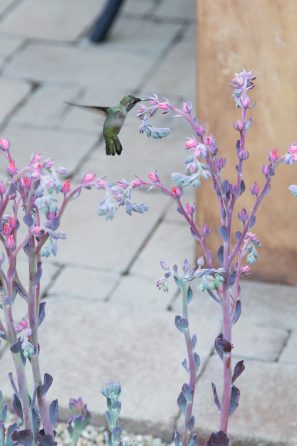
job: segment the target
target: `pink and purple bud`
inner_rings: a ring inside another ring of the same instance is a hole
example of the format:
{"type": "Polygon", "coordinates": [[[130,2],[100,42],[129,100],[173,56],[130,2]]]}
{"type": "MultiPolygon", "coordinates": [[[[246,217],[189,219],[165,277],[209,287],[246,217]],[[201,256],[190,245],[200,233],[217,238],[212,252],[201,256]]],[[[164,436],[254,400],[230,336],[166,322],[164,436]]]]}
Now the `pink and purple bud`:
{"type": "Polygon", "coordinates": [[[240,131],[241,132],[244,128],[244,121],[240,120],[238,120],[235,124],[234,126],[236,130],[240,131]]]}
{"type": "Polygon", "coordinates": [[[191,216],[193,216],[195,212],[195,206],[189,203],[186,203],[186,206],[185,206],[187,214],[191,216]]]}
{"type": "Polygon", "coordinates": [[[270,166],[268,165],[263,165],[262,170],[262,172],[265,177],[269,176],[270,172],[270,166]]]}
{"type": "Polygon", "coordinates": [[[144,185],[144,181],[139,178],[137,178],[131,182],[131,186],[134,188],[140,188],[144,185]]]}
{"type": "Polygon", "coordinates": [[[98,190],[105,189],[107,185],[107,181],[103,178],[99,178],[99,180],[98,178],[95,185],[98,190]]]}
{"type": "Polygon", "coordinates": [[[251,269],[251,265],[247,265],[249,264],[245,265],[241,268],[241,270],[242,274],[247,275],[248,275],[251,269]]]}
{"type": "Polygon", "coordinates": [[[245,208],[243,208],[238,214],[238,216],[239,220],[243,222],[244,223],[248,218],[248,214],[245,208]]]}
{"type": "Polygon", "coordinates": [[[293,164],[297,162],[297,144],[293,144],[288,147],[288,152],[286,155],[284,159],[284,162],[287,164],[293,164]]]}
{"type": "Polygon", "coordinates": [[[187,102],[183,102],[183,104],[182,108],[184,113],[190,113],[192,110],[192,103],[187,102]]]}
{"type": "Polygon", "coordinates": [[[250,191],[252,195],[256,195],[256,197],[259,193],[260,191],[259,184],[258,186],[257,182],[253,182],[255,183],[250,187],[250,191]]]}
{"type": "Polygon", "coordinates": [[[22,179],[22,183],[24,188],[27,190],[29,190],[31,186],[31,180],[28,176],[24,176],[22,179]]]}
{"type": "Polygon", "coordinates": [[[202,228],[202,237],[204,238],[210,234],[210,232],[211,232],[209,227],[205,224],[204,225],[202,228]]]}
{"type": "Polygon", "coordinates": [[[31,230],[32,235],[34,235],[36,237],[40,237],[43,233],[44,231],[42,227],[38,226],[34,226],[31,230]]]}
{"type": "Polygon", "coordinates": [[[247,160],[249,157],[249,152],[245,150],[241,150],[238,155],[240,160],[247,160]]]}
{"type": "Polygon", "coordinates": [[[153,172],[149,172],[148,174],[148,178],[154,183],[159,183],[160,181],[158,176],[157,173],[153,172]]]}
{"type": "Polygon", "coordinates": [[[0,194],[4,194],[6,189],[5,190],[5,186],[2,180],[0,180],[0,194]]]}
{"type": "Polygon", "coordinates": [[[94,180],[96,178],[96,174],[92,173],[85,173],[81,181],[81,184],[85,186],[90,186],[90,185],[94,180]]]}
{"type": "Polygon", "coordinates": [[[215,141],[213,136],[212,135],[208,135],[206,136],[205,136],[204,140],[204,144],[209,146],[213,144],[215,141]]]}
{"type": "Polygon", "coordinates": [[[199,126],[198,124],[197,131],[198,136],[203,137],[205,133],[205,126],[200,124],[199,126]]]}
{"type": "Polygon", "coordinates": [[[171,193],[174,198],[180,198],[182,196],[183,192],[182,188],[178,186],[173,186],[171,189],[171,193]]]}
{"type": "Polygon", "coordinates": [[[7,139],[1,138],[0,141],[0,150],[7,152],[9,150],[10,144],[10,143],[7,139]]]}
{"type": "Polygon", "coordinates": [[[243,108],[248,109],[250,106],[250,99],[247,95],[243,95],[242,94],[241,101],[243,108]]]}
{"type": "Polygon", "coordinates": [[[188,138],[186,142],[185,143],[185,148],[188,149],[194,148],[196,147],[198,143],[196,139],[194,138],[188,138]]]}
{"type": "Polygon", "coordinates": [[[280,157],[279,153],[277,149],[273,149],[269,154],[269,160],[272,162],[276,162],[279,158],[280,157]]]}
{"type": "Polygon", "coordinates": [[[16,165],[14,160],[12,158],[9,163],[9,166],[7,167],[7,171],[9,175],[15,175],[17,171],[16,165]]]}
{"type": "Polygon", "coordinates": [[[69,193],[69,192],[71,189],[71,182],[68,178],[67,180],[65,180],[61,188],[61,191],[65,194],[69,193]]]}
{"type": "Polygon", "coordinates": [[[10,250],[14,250],[16,245],[15,244],[15,240],[13,234],[12,234],[8,236],[6,240],[6,247],[10,250]]]}
{"type": "Polygon", "coordinates": [[[158,104],[158,108],[163,111],[161,112],[164,114],[169,112],[171,108],[169,103],[167,102],[161,102],[158,104]]]}

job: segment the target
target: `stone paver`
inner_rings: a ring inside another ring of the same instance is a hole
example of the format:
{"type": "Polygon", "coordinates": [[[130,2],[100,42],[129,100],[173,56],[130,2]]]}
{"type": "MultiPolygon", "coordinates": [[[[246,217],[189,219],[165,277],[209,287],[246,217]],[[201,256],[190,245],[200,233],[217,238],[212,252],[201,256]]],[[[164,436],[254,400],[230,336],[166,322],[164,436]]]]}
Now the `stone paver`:
{"type": "Polygon", "coordinates": [[[97,215],[97,206],[104,196],[101,191],[85,191],[83,196],[81,197],[79,206],[73,201],[70,205],[61,225],[61,230],[65,231],[67,235],[67,239],[61,242],[59,248],[59,262],[77,266],[87,266],[91,268],[98,268],[105,271],[124,272],[144,242],[149,237],[162,213],[165,204],[155,195],[147,196],[143,194],[135,194],[133,200],[148,203],[154,210],[149,211],[147,215],[139,214],[131,216],[127,215],[123,208],[119,209],[118,213],[112,222],[107,222],[104,218],[97,215]]]}
{"type": "Polygon", "coordinates": [[[236,356],[246,359],[256,359],[264,361],[276,361],[279,357],[288,337],[288,331],[269,325],[251,323],[250,321],[245,320],[244,315],[234,327],[234,333],[232,342],[235,347],[233,351],[236,356]]]}
{"type": "Polygon", "coordinates": [[[21,106],[13,116],[11,120],[12,124],[18,124],[30,126],[59,126],[66,107],[64,101],[74,101],[79,93],[79,89],[74,87],[63,86],[63,88],[59,86],[44,85],[36,90],[26,102],[24,105],[21,106]]]}
{"type": "Polygon", "coordinates": [[[109,39],[110,45],[113,45],[115,48],[132,49],[136,52],[157,54],[161,54],[168,46],[178,33],[182,30],[182,26],[178,24],[151,22],[144,20],[137,20],[131,25],[131,20],[123,18],[117,21],[111,31],[109,39]]]}
{"type": "MultiPolygon", "coordinates": [[[[266,363],[254,361],[245,361],[246,369],[236,383],[241,392],[239,407],[230,419],[230,435],[233,440],[232,446],[252,446],[256,445],[267,446],[292,446],[297,443],[296,401],[297,383],[296,379],[297,367],[276,363],[266,363]]],[[[194,410],[200,431],[205,435],[218,428],[219,413],[213,401],[211,386],[211,382],[216,382],[220,396],[221,368],[221,360],[216,356],[211,359],[198,383],[198,389],[197,398],[194,403],[194,410]]]]}
{"type": "Polygon", "coordinates": [[[66,266],[54,283],[49,289],[46,296],[52,298],[56,297],[71,298],[76,298],[80,299],[84,302],[89,300],[96,301],[104,301],[109,295],[119,279],[119,276],[113,273],[109,273],[96,270],[84,269],[80,267],[76,267],[66,266]]]}
{"type": "Polygon", "coordinates": [[[89,0],[85,2],[78,0],[72,0],[71,5],[71,12],[69,9],[69,4],[67,0],[28,0],[20,3],[18,7],[10,15],[9,13],[0,25],[0,31],[15,35],[38,39],[43,39],[57,41],[73,41],[93,22],[95,18],[100,12],[104,4],[104,0],[89,0]]]}
{"type": "Polygon", "coordinates": [[[123,14],[136,15],[142,16],[145,14],[149,13],[154,9],[155,5],[155,0],[126,0],[123,5],[122,8],[122,12],[123,14]]]}
{"type": "Polygon", "coordinates": [[[11,5],[16,1],[14,0],[1,0],[0,7],[0,13],[1,15],[6,12],[11,5]]]}
{"type": "MultiPolygon", "coordinates": [[[[102,140],[103,117],[67,106],[64,100],[93,105],[113,105],[129,92],[144,98],[155,92],[178,106],[184,99],[195,102],[196,53],[195,0],[126,0],[107,41],[96,46],[87,40],[88,28],[102,8],[104,0],[41,0],[0,0],[0,81],[2,137],[10,138],[19,165],[26,162],[32,152],[41,152],[75,173],[76,180],[84,171],[93,171],[113,181],[138,175],[144,177],[155,168],[169,186],[171,171],[183,172],[187,153],[183,148],[186,137],[192,136],[192,130],[182,121],[158,114],[152,118],[152,125],[172,128],[172,134],[160,142],[138,134],[137,108],[130,112],[120,136],[124,149],[121,157],[106,157],[102,140]]],[[[69,398],[82,395],[95,415],[94,421],[104,422],[105,403],[99,391],[107,379],[119,379],[122,384],[122,426],[135,432],[152,433],[170,441],[178,411],[176,398],[187,376],[180,364],[185,356],[183,337],[174,326],[174,316],[182,313],[182,299],[173,281],[169,282],[169,293],[161,293],[154,285],[162,273],[158,262],[163,258],[170,264],[194,259],[194,245],[183,219],[176,213],[174,204],[158,192],[135,195],[133,200],[149,203],[151,208],[148,214],[129,217],[122,208],[112,223],[96,215],[96,204],[104,198],[102,193],[84,191],[79,201],[71,203],[61,227],[69,238],[59,243],[58,257],[45,260],[43,271],[43,292],[47,293],[46,319],[41,328],[41,367],[55,376],[50,396],[59,397],[62,417],[67,418],[65,411],[69,398]]],[[[241,392],[240,407],[230,420],[231,446],[297,446],[296,378],[297,374],[296,347],[297,288],[246,281],[242,285],[242,317],[233,329],[234,361],[245,358],[246,370],[238,382],[241,392]]],[[[191,332],[198,335],[197,349],[202,359],[194,414],[203,435],[217,428],[218,414],[212,400],[210,381],[221,384],[221,362],[213,353],[214,339],[221,330],[221,309],[206,293],[199,293],[194,283],[189,317],[191,332]]],[[[3,352],[3,342],[0,346],[1,363],[0,372],[1,389],[6,396],[12,394],[6,374],[11,368],[10,351],[3,352]]],[[[16,319],[21,318],[25,311],[24,302],[18,298],[14,311],[16,319]]],[[[21,259],[19,266],[23,280],[28,279],[25,264],[21,259]]],[[[192,190],[183,195],[183,200],[193,202],[192,190]]]]}
{"type": "Polygon", "coordinates": [[[283,328],[287,330],[296,328],[297,300],[297,287],[292,287],[280,285],[255,282],[249,281],[244,281],[242,287],[241,298],[244,318],[253,321],[260,325],[265,325],[269,324],[273,327],[283,328]]]}
{"type": "Polygon", "coordinates": [[[0,95],[1,99],[0,118],[0,126],[3,125],[3,122],[9,115],[26,97],[30,91],[30,85],[26,82],[0,77],[0,95]]]}
{"type": "MultiPolygon", "coordinates": [[[[40,343],[42,351],[41,362],[42,370],[54,374],[54,383],[50,391],[49,398],[59,396],[60,406],[66,408],[70,397],[83,396],[92,412],[103,422],[105,402],[99,391],[107,380],[120,380],[122,387],[122,426],[144,433],[150,431],[170,440],[173,429],[174,419],[178,412],[176,398],[183,382],[186,378],[186,373],[180,364],[185,354],[184,338],[174,327],[174,315],[168,312],[151,310],[147,307],[143,309],[117,305],[65,299],[61,298],[57,299],[48,299],[46,308],[47,320],[40,329],[40,343]]],[[[0,374],[1,387],[7,394],[8,384],[6,374],[12,367],[11,359],[8,351],[3,359],[0,374]]],[[[208,335],[201,335],[200,350],[202,363],[207,356],[211,348],[208,335]]],[[[209,330],[212,336],[214,330],[207,321],[201,318],[200,322],[204,328],[203,333],[209,330]]]]}
{"type": "Polygon", "coordinates": [[[188,233],[189,232],[187,228],[183,226],[169,222],[163,222],[157,229],[153,235],[149,244],[143,249],[136,262],[133,266],[131,272],[135,274],[143,274],[148,277],[157,278],[162,277],[162,272],[159,261],[164,260],[171,266],[176,263],[176,264],[181,265],[186,256],[191,262],[193,255],[193,243],[191,238],[188,233]]]}
{"type": "Polygon", "coordinates": [[[171,303],[177,291],[172,286],[168,293],[164,293],[158,290],[156,286],[156,280],[130,275],[122,277],[118,285],[113,292],[110,298],[110,302],[114,305],[124,305],[132,307],[145,307],[165,310],[171,303]]]}
{"type": "Polygon", "coordinates": [[[297,365],[297,358],[296,354],[297,348],[297,333],[295,329],[288,337],[288,339],[286,344],[283,349],[282,353],[279,359],[280,363],[290,363],[296,365],[297,365]]]}
{"type": "Polygon", "coordinates": [[[156,7],[152,16],[164,19],[181,19],[195,21],[196,17],[196,0],[187,0],[186,2],[182,2],[179,0],[164,0],[160,5],[156,7]]]}
{"type": "Polygon", "coordinates": [[[113,89],[110,83],[111,77],[113,82],[117,87],[130,91],[137,88],[142,78],[152,64],[152,56],[118,49],[111,50],[109,46],[93,46],[89,45],[88,49],[60,46],[53,46],[44,44],[34,43],[29,45],[12,60],[4,69],[4,73],[11,76],[38,81],[45,81],[85,85],[92,84],[103,85],[113,89]]]}
{"type": "Polygon", "coordinates": [[[2,135],[8,137],[12,144],[12,149],[18,165],[23,165],[28,162],[32,153],[39,153],[43,154],[45,158],[53,158],[57,167],[62,165],[63,167],[67,166],[67,169],[70,173],[77,167],[91,147],[95,144],[97,139],[96,135],[88,135],[72,133],[64,133],[48,130],[43,130],[23,128],[18,128],[9,124],[2,132],[2,135]]]}
{"type": "Polygon", "coordinates": [[[168,55],[164,56],[164,60],[160,64],[158,68],[148,80],[144,87],[149,91],[158,92],[160,94],[169,97],[172,95],[179,95],[188,100],[190,100],[195,97],[196,50],[195,45],[191,42],[185,40],[179,43],[170,51],[168,55]],[[168,80],[169,72],[170,74],[170,83],[168,80]]]}
{"type": "Polygon", "coordinates": [[[21,38],[4,35],[0,35],[0,62],[2,62],[10,55],[20,46],[23,41],[23,39],[21,38]]]}

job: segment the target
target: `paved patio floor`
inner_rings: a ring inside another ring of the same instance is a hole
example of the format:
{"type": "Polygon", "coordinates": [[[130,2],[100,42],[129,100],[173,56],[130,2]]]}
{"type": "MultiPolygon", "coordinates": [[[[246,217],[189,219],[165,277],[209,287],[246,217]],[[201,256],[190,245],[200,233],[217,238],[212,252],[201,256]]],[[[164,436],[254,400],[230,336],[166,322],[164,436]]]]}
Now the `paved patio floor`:
{"type": "MultiPolygon", "coordinates": [[[[64,101],[110,105],[129,92],[142,96],[155,92],[174,101],[195,100],[196,44],[195,27],[196,19],[195,0],[127,0],[108,40],[99,46],[89,43],[87,33],[104,0],[0,0],[0,135],[10,139],[20,165],[34,152],[44,153],[69,169],[75,178],[82,172],[90,169],[113,180],[141,175],[156,169],[167,180],[172,171],[182,169],[184,139],[191,134],[185,124],[176,121],[171,135],[163,141],[148,140],[138,133],[138,122],[132,110],[120,135],[125,150],[120,158],[105,157],[101,133],[103,119],[67,106],[64,101]]],[[[47,318],[41,330],[41,367],[55,376],[50,397],[59,397],[63,417],[70,397],[82,396],[88,404],[96,422],[103,422],[105,402],[99,391],[107,380],[116,379],[122,382],[122,424],[127,430],[158,435],[168,441],[180,419],[176,398],[186,377],[180,364],[185,354],[182,338],[174,327],[174,315],[180,311],[180,299],[172,285],[168,294],[159,293],[154,283],[160,275],[159,259],[179,263],[187,256],[194,255],[194,248],[186,227],[166,198],[157,193],[140,197],[152,206],[149,214],[129,217],[120,211],[113,222],[106,222],[96,215],[97,194],[88,193],[79,203],[71,206],[62,226],[69,238],[61,243],[58,257],[48,262],[43,281],[44,293],[47,300],[47,318]]],[[[230,421],[232,446],[297,446],[297,288],[248,281],[243,286],[243,314],[234,333],[234,355],[246,360],[246,371],[240,380],[241,400],[239,408],[230,421]]],[[[198,347],[202,363],[194,409],[201,438],[217,428],[218,413],[213,403],[210,382],[215,381],[220,388],[220,361],[214,354],[213,341],[220,328],[220,317],[215,303],[206,296],[195,292],[191,322],[198,336],[198,347]]],[[[6,396],[10,394],[7,374],[12,368],[10,353],[1,346],[0,387],[6,396]]],[[[164,125],[170,125],[169,118],[161,118],[164,125]]],[[[15,310],[21,315],[23,308],[15,310]]]]}

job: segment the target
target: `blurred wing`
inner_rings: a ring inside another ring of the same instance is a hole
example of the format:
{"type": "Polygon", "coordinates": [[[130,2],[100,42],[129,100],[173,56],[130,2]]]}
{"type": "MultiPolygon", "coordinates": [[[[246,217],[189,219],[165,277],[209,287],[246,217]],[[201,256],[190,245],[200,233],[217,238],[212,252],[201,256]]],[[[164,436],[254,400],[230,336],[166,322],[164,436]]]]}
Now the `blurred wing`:
{"type": "Polygon", "coordinates": [[[65,101],[66,104],[72,106],[85,109],[94,112],[98,113],[103,113],[106,115],[108,111],[109,107],[93,106],[84,105],[68,102],[65,101]]]}

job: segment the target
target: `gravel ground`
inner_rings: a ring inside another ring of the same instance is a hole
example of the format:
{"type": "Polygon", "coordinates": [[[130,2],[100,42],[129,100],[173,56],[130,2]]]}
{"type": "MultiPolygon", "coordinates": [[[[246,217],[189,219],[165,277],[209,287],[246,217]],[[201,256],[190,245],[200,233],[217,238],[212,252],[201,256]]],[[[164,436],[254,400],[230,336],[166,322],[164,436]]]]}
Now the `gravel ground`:
{"type": "MultiPolygon", "coordinates": [[[[78,446],[89,446],[93,445],[104,446],[106,445],[104,437],[104,432],[105,428],[101,427],[97,428],[89,424],[83,432],[81,437],[78,443],[78,446]]],[[[160,438],[156,438],[149,435],[137,435],[129,433],[123,431],[122,434],[123,443],[125,444],[143,446],[165,446],[165,445],[160,438]]],[[[63,423],[59,423],[57,427],[57,434],[56,439],[59,446],[72,446],[72,442],[70,437],[67,431],[67,424],[63,423]]]]}

